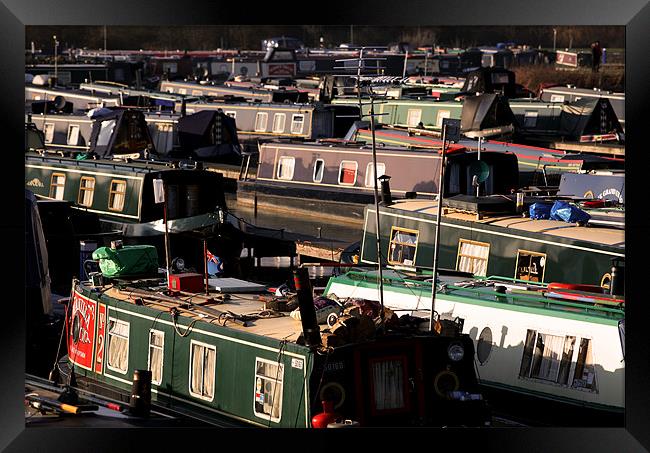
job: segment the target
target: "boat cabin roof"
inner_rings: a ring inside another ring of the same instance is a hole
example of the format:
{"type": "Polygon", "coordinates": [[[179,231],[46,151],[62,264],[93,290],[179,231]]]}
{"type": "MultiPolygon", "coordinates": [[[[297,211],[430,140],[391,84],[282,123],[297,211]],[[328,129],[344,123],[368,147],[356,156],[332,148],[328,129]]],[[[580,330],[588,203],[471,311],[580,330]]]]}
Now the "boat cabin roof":
{"type": "MultiPolygon", "coordinates": [[[[580,226],[570,223],[552,220],[535,220],[519,215],[485,215],[480,219],[473,213],[450,210],[443,207],[443,217],[452,219],[491,225],[521,231],[525,231],[533,233],[541,233],[553,236],[596,243],[609,246],[625,248],[625,231],[617,228],[586,226],[580,226]]],[[[390,207],[396,209],[435,216],[437,212],[437,201],[411,199],[409,200],[397,200],[390,207]]]]}
{"type": "MultiPolygon", "coordinates": [[[[100,289],[104,295],[127,303],[136,304],[136,300],[142,300],[145,306],[164,312],[169,312],[170,308],[174,303],[169,300],[175,298],[177,307],[188,307],[178,311],[179,315],[191,321],[196,320],[224,326],[234,329],[279,340],[285,340],[295,343],[302,331],[301,322],[291,317],[288,312],[282,312],[282,316],[269,317],[270,312],[265,309],[265,302],[259,298],[264,295],[271,299],[273,294],[267,292],[221,293],[211,290],[209,295],[184,293],[179,297],[163,296],[160,291],[165,289],[164,285],[160,287],[146,287],[138,288],[137,294],[130,288],[122,289],[112,284],[107,284],[100,289]],[[246,321],[246,327],[223,316],[219,315],[229,313],[238,316],[256,316],[256,319],[246,321]]],[[[92,287],[90,282],[80,282],[83,287],[89,291],[92,287]]]]}

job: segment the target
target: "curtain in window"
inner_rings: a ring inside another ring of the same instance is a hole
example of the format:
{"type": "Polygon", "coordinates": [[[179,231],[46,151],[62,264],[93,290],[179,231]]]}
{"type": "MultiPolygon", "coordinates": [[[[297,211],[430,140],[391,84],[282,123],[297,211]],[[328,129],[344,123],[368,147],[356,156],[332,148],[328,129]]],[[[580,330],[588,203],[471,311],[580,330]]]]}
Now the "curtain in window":
{"type": "Polygon", "coordinates": [[[489,246],[465,242],[461,242],[460,251],[460,257],[458,269],[465,272],[470,272],[476,275],[484,276],[487,275],[487,260],[489,253],[489,246]]]}
{"type": "Polygon", "coordinates": [[[593,390],[596,390],[596,381],[595,370],[593,363],[591,348],[591,340],[583,338],[581,342],[576,365],[572,386],[576,388],[585,388],[593,390]]]}
{"type": "Polygon", "coordinates": [[[204,377],[203,368],[203,354],[204,347],[199,345],[193,344],[192,347],[192,360],[191,387],[191,391],[196,394],[202,394],[203,382],[203,375],[204,377]]]}
{"type": "Polygon", "coordinates": [[[302,133],[303,129],[304,117],[302,116],[296,116],[292,118],[292,122],[291,133],[294,134],[298,134],[302,133]]]}
{"type": "Polygon", "coordinates": [[[108,364],[112,367],[120,370],[126,372],[128,367],[127,358],[128,360],[128,339],[109,334],[109,345],[108,364]]]}
{"type": "Polygon", "coordinates": [[[375,409],[380,410],[398,409],[405,407],[404,396],[404,385],[403,366],[401,361],[397,360],[377,362],[372,364],[372,372],[374,388],[374,393],[375,409]]]}
{"type": "Polygon", "coordinates": [[[163,334],[155,332],[150,332],[149,364],[152,375],[152,383],[160,383],[162,380],[163,356],[163,334]]]}
{"type": "Polygon", "coordinates": [[[216,362],[216,354],[215,350],[206,348],[205,352],[204,381],[203,395],[209,398],[212,398],[214,394],[215,366],[216,362]]]}
{"type": "Polygon", "coordinates": [[[278,170],[278,178],[280,179],[291,180],[293,177],[295,161],[293,158],[287,157],[283,157],[279,159],[278,170]]]}
{"type": "Polygon", "coordinates": [[[555,381],[558,372],[564,344],[564,337],[539,333],[535,352],[532,377],[555,381]]]}
{"type": "Polygon", "coordinates": [[[567,336],[565,339],[563,352],[557,382],[561,384],[567,384],[574,348],[576,337],[572,336],[567,336]]]}
{"type": "Polygon", "coordinates": [[[112,199],[111,208],[115,209],[120,210],[124,207],[126,184],[123,182],[117,182],[112,184],[112,199]]]}
{"type": "Polygon", "coordinates": [[[82,192],[82,196],[81,203],[85,206],[91,206],[92,204],[94,190],[95,180],[93,179],[81,179],[82,192]]]}

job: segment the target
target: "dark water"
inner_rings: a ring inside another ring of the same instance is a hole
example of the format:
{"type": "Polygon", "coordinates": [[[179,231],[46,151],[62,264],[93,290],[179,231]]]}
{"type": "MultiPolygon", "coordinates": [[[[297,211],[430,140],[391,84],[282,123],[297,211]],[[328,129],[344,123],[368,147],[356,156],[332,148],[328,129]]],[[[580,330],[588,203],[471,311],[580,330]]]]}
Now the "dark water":
{"type": "Polygon", "coordinates": [[[362,226],[339,223],[334,223],[329,219],[320,220],[316,217],[312,217],[288,214],[283,212],[269,211],[259,209],[256,216],[251,206],[241,206],[237,204],[236,200],[233,196],[227,198],[227,204],[230,212],[248,222],[260,227],[283,229],[287,232],[301,235],[306,240],[311,240],[322,242],[329,240],[332,244],[339,247],[362,240],[362,226]]]}

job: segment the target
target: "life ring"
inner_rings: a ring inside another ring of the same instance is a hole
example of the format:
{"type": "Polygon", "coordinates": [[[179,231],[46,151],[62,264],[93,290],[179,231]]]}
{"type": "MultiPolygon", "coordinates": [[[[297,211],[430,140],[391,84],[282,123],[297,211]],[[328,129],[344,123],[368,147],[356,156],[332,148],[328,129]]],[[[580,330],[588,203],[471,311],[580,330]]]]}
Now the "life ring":
{"type": "Polygon", "coordinates": [[[434,387],[436,394],[442,398],[448,398],[447,392],[451,391],[455,391],[459,389],[460,384],[458,376],[454,372],[447,370],[443,370],[437,374],[434,380],[434,387]],[[446,389],[444,393],[440,386],[440,382],[441,380],[449,377],[452,379],[454,384],[452,389],[446,389]]]}
{"type": "Polygon", "coordinates": [[[337,409],[341,407],[345,401],[346,397],[346,393],[343,386],[337,382],[327,382],[321,389],[319,395],[321,400],[328,399],[324,397],[327,389],[333,388],[337,390],[340,395],[340,397],[338,401],[334,403],[334,409],[337,409]]]}

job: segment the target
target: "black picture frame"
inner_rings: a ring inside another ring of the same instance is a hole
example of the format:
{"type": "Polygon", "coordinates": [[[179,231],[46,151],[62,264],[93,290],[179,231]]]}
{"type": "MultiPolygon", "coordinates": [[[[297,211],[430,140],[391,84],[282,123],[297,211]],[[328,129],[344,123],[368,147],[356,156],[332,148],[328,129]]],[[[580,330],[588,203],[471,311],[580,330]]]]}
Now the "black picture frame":
{"type": "Polygon", "coordinates": [[[366,449],[394,444],[403,448],[438,449],[442,441],[455,450],[466,451],[471,444],[482,450],[515,451],[646,451],[650,446],[650,341],[645,335],[649,301],[644,300],[643,283],[647,280],[644,265],[650,255],[650,217],[647,213],[648,148],[643,131],[647,129],[650,73],[649,53],[650,7],[646,0],[609,1],[605,0],[545,1],[518,0],[419,2],[413,0],[347,3],[252,3],[197,0],[181,2],[170,0],[148,0],[137,3],[121,0],[108,2],[32,0],[4,0],[0,7],[2,62],[0,66],[0,79],[3,86],[0,114],[3,136],[3,207],[5,211],[0,228],[3,240],[16,246],[5,258],[8,265],[3,274],[5,294],[2,300],[2,384],[0,388],[0,447],[12,451],[93,451],[136,450],[165,451],[178,448],[206,449],[254,447],[292,449],[336,448],[343,437],[347,448],[366,449]],[[630,153],[627,168],[627,196],[626,241],[633,245],[627,249],[626,360],[626,419],[624,428],[533,428],[406,430],[399,431],[366,429],[331,432],[304,430],[287,434],[285,430],[223,432],[187,429],[174,432],[167,429],[126,430],[106,429],[25,428],[23,405],[24,367],[24,316],[23,291],[16,282],[24,280],[24,243],[16,240],[24,231],[21,185],[12,178],[20,179],[20,156],[24,111],[23,81],[25,25],[155,25],[159,26],[221,24],[337,24],[343,21],[349,24],[402,25],[623,25],[626,32],[626,146],[630,153]]]}

